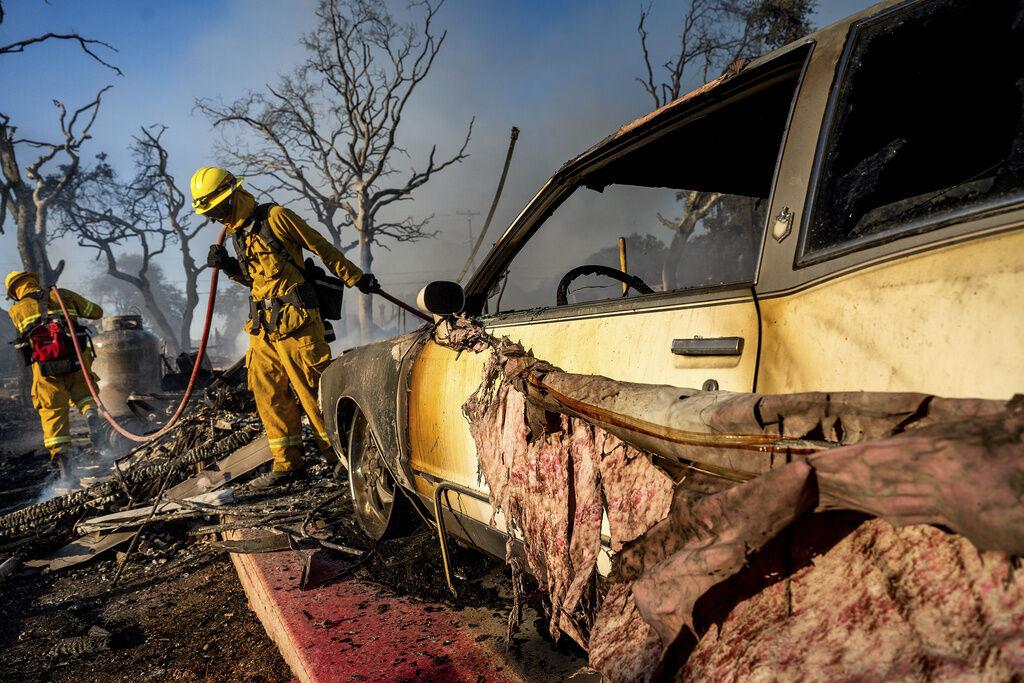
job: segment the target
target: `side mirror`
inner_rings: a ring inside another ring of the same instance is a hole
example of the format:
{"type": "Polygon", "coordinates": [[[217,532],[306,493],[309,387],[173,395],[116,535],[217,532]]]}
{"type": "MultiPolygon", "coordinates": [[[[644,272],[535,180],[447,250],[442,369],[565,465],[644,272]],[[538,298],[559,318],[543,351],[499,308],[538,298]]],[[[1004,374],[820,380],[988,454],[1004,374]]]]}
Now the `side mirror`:
{"type": "Polygon", "coordinates": [[[445,281],[434,281],[422,288],[418,294],[416,302],[419,309],[426,313],[437,315],[446,315],[457,314],[463,310],[465,303],[465,295],[461,286],[455,282],[445,281]]]}

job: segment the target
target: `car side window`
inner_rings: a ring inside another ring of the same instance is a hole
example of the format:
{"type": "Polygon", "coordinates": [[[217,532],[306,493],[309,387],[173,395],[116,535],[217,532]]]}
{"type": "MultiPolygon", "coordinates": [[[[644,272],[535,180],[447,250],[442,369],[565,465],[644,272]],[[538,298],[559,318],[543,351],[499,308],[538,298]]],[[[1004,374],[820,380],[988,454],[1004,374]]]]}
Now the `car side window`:
{"type": "Polygon", "coordinates": [[[831,98],[829,130],[817,154],[818,180],[812,185],[798,264],[812,263],[905,234],[919,232],[952,222],[966,215],[1024,199],[1024,4],[1019,0],[987,0],[983,2],[932,0],[882,14],[853,30],[831,98]]]}
{"type": "Polygon", "coordinates": [[[724,82],[705,104],[664,118],[663,129],[653,128],[642,142],[583,176],[577,186],[532,234],[489,295],[488,310],[493,313],[650,295],[665,292],[748,283],[755,281],[769,195],[792,103],[809,46],[804,46],[754,71],[724,82]],[[613,271],[622,271],[619,238],[623,238],[627,273],[640,279],[626,291],[613,271]]]}
{"type": "Polygon", "coordinates": [[[564,277],[565,304],[575,304],[623,297],[623,283],[599,272],[572,277],[571,271],[583,265],[599,265],[617,271],[621,269],[619,237],[624,237],[626,272],[640,279],[649,289],[643,292],[630,287],[626,296],[635,297],[657,292],[752,281],[764,218],[764,199],[707,192],[615,185],[598,192],[581,186],[559,207],[514,259],[493,310],[510,311],[558,305],[557,294],[564,277]],[[681,204],[693,205],[689,211],[680,208],[681,204]]]}

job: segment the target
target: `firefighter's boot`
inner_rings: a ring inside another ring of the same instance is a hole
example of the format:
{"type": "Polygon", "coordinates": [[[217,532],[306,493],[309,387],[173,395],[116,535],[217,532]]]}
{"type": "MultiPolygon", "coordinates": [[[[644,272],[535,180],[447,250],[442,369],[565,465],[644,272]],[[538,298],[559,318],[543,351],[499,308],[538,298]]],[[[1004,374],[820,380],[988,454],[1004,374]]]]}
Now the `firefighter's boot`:
{"type": "Polygon", "coordinates": [[[56,452],[51,457],[51,462],[56,470],[59,478],[66,487],[71,489],[75,489],[80,487],[79,477],[76,470],[81,454],[77,452],[77,449],[69,448],[56,452]]]}
{"type": "Polygon", "coordinates": [[[58,452],[52,453],[50,457],[50,463],[52,468],[61,479],[65,479],[70,471],[70,465],[68,456],[65,452],[59,451],[58,452]]]}

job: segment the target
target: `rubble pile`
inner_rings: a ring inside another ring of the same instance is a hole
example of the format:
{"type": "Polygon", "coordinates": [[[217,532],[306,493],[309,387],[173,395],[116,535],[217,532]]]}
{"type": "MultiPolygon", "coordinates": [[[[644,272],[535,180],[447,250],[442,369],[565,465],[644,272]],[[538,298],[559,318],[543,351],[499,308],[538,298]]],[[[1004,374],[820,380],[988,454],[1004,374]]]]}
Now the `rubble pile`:
{"type": "Polygon", "coordinates": [[[95,514],[122,505],[139,505],[156,495],[161,485],[174,485],[194,473],[197,465],[207,465],[252,441],[261,429],[257,418],[247,412],[251,399],[244,387],[222,386],[208,393],[205,401],[196,407],[175,430],[162,439],[136,448],[116,466],[114,474],[90,486],[0,516],[0,550],[23,547],[21,554],[66,538],[76,522],[86,514],[95,514]]]}
{"type": "Polygon", "coordinates": [[[1013,616],[1024,612],[1024,579],[1012,571],[1013,558],[1024,554],[1024,509],[1020,504],[1024,467],[1024,401],[951,400],[917,394],[849,393],[768,396],[631,384],[562,372],[505,339],[497,340],[467,321],[458,321],[447,337],[454,349],[490,352],[480,387],[464,406],[494,508],[503,512],[524,545],[527,564],[551,597],[551,634],[565,633],[589,650],[591,665],[612,680],[645,680],[688,667],[695,678],[738,677],[741,664],[768,677],[784,677],[830,665],[842,677],[926,676],[928,667],[1009,674],[1024,669],[1024,634],[1013,616]],[[602,517],[607,516],[613,567],[607,579],[597,576],[602,517]],[[806,637],[816,619],[835,622],[848,637],[806,637]],[[867,656],[877,638],[887,638],[888,658],[867,656]],[[836,601],[829,591],[846,586],[848,600],[836,601]],[[792,644],[778,640],[783,627],[796,639],[792,644]],[[881,601],[876,593],[882,588],[900,591],[881,601]]]}
{"type": "MultiPolygon", "coordinates": [[[[320,559],[341,558],[351,563],[349,570],[400,590],[439,600],[449,597],[438,578],[443,572],[434,535],[425,529],[411,539],[395,539],[372,544],[356,525],[346,482],[332,477],[333,465],[324,462],[308,425],[304,425],[303,451],[309,469],[307,478],[269,492],[251,492],[246,481],[273,458],[246,386],[223,383],[209,389],[172,432],[155,442],[136,448],[119,461],[114,474],[89,486],[0,516],[0,561],[4,567],[0,583],[23,569],[67,570],[117,548],[115,568],[101,562],[92,570],[101,584],[115,582],[124,567],[127,580],[150,577],[199,562],[213,554],[294,550],[312,570],[320,559]]],[[[491,561],[455,550],[461,568],[485,572],[491,561]]]]}
{"type": "MultiPolygon", "coordinates": [[[[295,587],[309,589],[353,575],[420,600],[448,602],[479,609],[500,609],[509,598],[495,587],[502,584],[503,566],[491,558],[455,547],[449,556],[461,585],[457,600],[448,593],[435,533],[425,527],[410,536],[371,543],[359,530],[344,477],[332,478],[333,465],[323,462],[311,431],[304,425],[303,452],[310,471],[305,479],[268,491],[253,491],[247,482],[272,458],[247,389],[222,383],[194,403],[178,428],[155,443],[137,448],[120,460],[112,476],[76,491],[0,515],[0,590],[11,617],[0,622],[6,676],[21,680],[112,680],[130,671],[133,678],[163,679],[172,670],[184,680],[224,680],[239,677],[238,665],[264,680],[288,680],[287,668],[266,641],[261,624],[248,610],[227,554],[283,551],[297,555],[303,569],[290,579],[295,587]]],[[[45,477],[45,457],[27,452],[25,463],[41,465],[32,475],[11,479],[8,474],[23,473],[20,458],[3,453],[4,482],[18,486],[45,477]]],[[[27,432],[35,417],[29,413],[13,433],[27,432]]],[[[34,487],[18,501],[33,500],[34,487]]]]}

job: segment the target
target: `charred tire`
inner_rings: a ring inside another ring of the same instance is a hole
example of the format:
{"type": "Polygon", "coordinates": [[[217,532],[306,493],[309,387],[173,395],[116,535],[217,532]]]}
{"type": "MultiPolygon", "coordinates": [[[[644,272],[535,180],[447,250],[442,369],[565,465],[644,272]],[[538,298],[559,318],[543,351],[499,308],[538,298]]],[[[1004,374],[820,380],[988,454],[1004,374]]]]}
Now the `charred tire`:
{"type": "Polygon", "coordinates": [[[414,526],[415,519],[411,505],[396,483],[386,464],[376,438],[363,412],[357,408],[353,415],[348,436],[349,481],[355,516],[360,527],[369,538],[376,541],[406,534],[414,526]]]}

